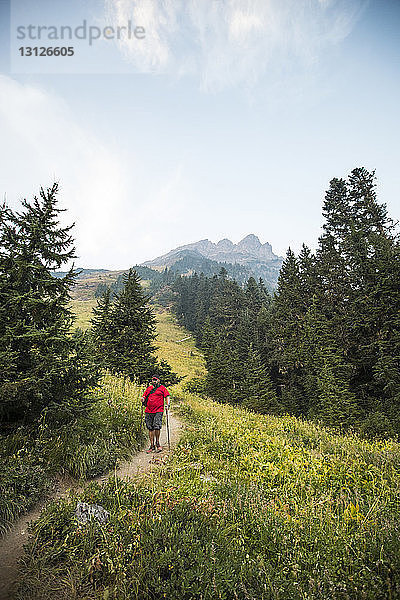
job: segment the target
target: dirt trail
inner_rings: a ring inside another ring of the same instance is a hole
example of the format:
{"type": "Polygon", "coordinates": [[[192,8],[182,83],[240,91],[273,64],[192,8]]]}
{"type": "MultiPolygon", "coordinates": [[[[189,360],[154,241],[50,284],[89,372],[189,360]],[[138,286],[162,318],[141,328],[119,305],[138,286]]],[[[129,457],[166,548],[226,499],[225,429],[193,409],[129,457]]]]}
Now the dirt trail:
{"type": "MultiPolygon", "coordinates": [[[[13,585],[18,574],[18,561],[23,553],[23,547],[28,541],[27,527],[29,523],[38,519],[42,510],[49,501],[49,498],[39,504],[25,515],[18,519],[12,528],[0,541],[0,600],[13,600],[13,585]]],[[[144,449],[127,461],[122,462],[116,472],[117,476],[121,478],[129,478],[156,468],[161,461],[160,459],[168,454],[167,434],[164,415],[164,422],[160,440],[163,447],[163,452],[155,454],[146,454],[145,450],[149,446],[147,441],[144,449]]],[[[60,480],[50,499],[56,499],[66,496],[71,489],[81,489],[75,481],[60,480]]],[[[170,412],[169,417],[171,450],[178,441],[182,426],[179,420],[170,412]]],[[[91,480],[101,483],[107,480],[113,471],[91,480]]]]}

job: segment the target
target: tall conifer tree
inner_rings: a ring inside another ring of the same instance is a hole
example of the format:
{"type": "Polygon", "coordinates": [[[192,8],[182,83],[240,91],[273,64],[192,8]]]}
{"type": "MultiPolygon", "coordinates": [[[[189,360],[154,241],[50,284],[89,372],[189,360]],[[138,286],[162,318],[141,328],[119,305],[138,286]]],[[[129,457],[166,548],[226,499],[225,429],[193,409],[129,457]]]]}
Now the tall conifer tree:
{"type": "Polygon", "coordinates": [[[271,310],[270,331],[272,353],[271,357],[273,372],[278,374],[276,382],[281,391],[281,401],[284,409],[293,414],[303,414],[305,398],[303,382],[304,370],[303,341],[305,309],[302,300],[300,271],[298,261],[290,247],[281,269],[278,283],[278,287],[271,310]]]}
{"type": "Polygon", "coordinates": [[[172,384],[178,382],[179,378],[165,361],[158,361],[155,355],[156,347],[154,343],[156,336],[155,317],[148,303],[148,298],[144,292],[140,283],[140,279],[136,271],[132,269],[124,276],[124,286],[111,304],[108,292],[103,296],[94,312],[94,318],[92,322],[93,335],[98,352],[103,354],[103,364],[113,372],[125,374],[132,380],[146,382],[153,374],[157,374],[164,384],[172,384]]]}
{"type": "Polygon", "coordinates": [[[62,227],[59,222],[59,216],[62,211],[57,206],[58,183],[49,188],[40,190],[39,198],[35,197],[33,202],[23,201],[21,212],[14,212],[4,207],[1,214],[0,247],[0,288],[2,311],[0,327],[0,361],[6,364],[0,375],[0,409],[2,421],[34,420],[44,408],[49,409],[53,418],[68,419],[87,408],[90,402],[85,392],[96,380],[96,371],[71,333],[72,315],[69,307],[70,291],[75,275],[72,268],[64,277],[54,277],[53,272],[74,258],[73,240],[70,234],[72,226],[62,227]]]}
{"type": "Polygon", "coordinates": [[[245,373],[243,391],[243,398],[242,402],[243,406],[262,414],[278,414],[281,410],[275,390],[266,367],[263,363],[260,356],[256,350],[250,348],[245,366],[245,373]]]}

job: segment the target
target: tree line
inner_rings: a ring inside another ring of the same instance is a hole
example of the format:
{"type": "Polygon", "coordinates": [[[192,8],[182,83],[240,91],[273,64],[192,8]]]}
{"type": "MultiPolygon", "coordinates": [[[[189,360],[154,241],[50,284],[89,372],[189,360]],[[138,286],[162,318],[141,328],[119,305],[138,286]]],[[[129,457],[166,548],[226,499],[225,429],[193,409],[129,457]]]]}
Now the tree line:
{"type": "MultiPolygon", "coordinates": [[[[281,259],[272,260],[269,265],[260,263],[252,267],[235,263],[220,262],[192,253],[188,256],[182,257],[169,267],[165,267],[162,272],[142,265],[136,265],[132,267],[142,279],[148,281],[148,287],[147,291],[153,303],[167,306],[172,298],[168,291],[179,277],[188,273],[197,272],[209,277],[219,273],[220,269],[224,268],[229,278],[234,280],[241,285],[245,285],[250,277],[257,279],[257,273],[263,277],[266,288],[271,292],[277,281],[281,259]]],[[[113,296],[124,287],[124,274],[120,274],[115,282],[109,285],[103,282],[99,283],[95,292],[95,297],[100,298],[109,287],[113,296]]]]}
{"type": "Polygon", "coordinates": [[[175,310],[180,322],[195,334],[197,342],[204,351],[208,372],[204,385],[205,391],[218,401],[238,403],[258,411],[279,414],[285,413],[317,419],[328,425],[356,428],[371,435],[394,435],[400,433],[400,253],[399,234],[384,205],[377,201],[375,173],[358,167],[345,179],[332,179],[323,204],[323,230],[315,253],[304,245],[298,257],[289,249],[281,269],[276,292],[272,298],[262,282],[250,278],[245,288],[229,278],[225,271],[211,278],[196,274],[190,277],[181,277],[173,287],[178,294],[175,310]]]}

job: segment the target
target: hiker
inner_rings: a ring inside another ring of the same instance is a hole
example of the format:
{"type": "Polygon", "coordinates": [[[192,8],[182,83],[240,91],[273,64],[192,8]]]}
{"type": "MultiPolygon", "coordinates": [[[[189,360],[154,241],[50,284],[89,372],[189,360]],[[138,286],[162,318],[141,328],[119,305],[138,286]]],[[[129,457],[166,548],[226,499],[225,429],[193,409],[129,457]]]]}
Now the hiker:
{"type": "Polygon", "coordinates": [[[164,409],[164,399],[166,399],[166,409],[168,412],[169,406],[169,392],[160,382],[159,378],[157,376],[153,376],[150,384],[143,395],[142,402],[145,407],[145,423],[148,430],[149,430],[150,446],[146,453],[157,452],[161,452],[162,448],[159,441],[161,428],[162,428],[162,420],[164,409]]]}

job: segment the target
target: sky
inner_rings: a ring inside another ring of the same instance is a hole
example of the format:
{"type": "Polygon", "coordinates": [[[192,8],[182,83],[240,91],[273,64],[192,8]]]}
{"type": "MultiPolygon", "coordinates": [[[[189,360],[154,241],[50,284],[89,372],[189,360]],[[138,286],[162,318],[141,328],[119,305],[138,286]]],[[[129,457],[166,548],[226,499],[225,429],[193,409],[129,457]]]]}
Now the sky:
{"type": "Polygon", "coordinates": [[[74,234],[79,267],[122,269],[160,255],[177,246],[207,238],[214,242],[227,237],[236,243],[249,233],[257,234],[262,242],[270,242],[275,253],[283,256],[289,246],[298,253],[303,242],[315,249],[322,225],[321,208],[325,192],[332,177],[346,177],[355,166],[376,169],[379,201],[387,203],[390,216],[400,220],[399,118],[400,78],[400,0],[78,0],[0,0],[0,194],[13,208],[56,180],[60,185],[59,201],[66,223],[75,222],[74,234]],[[20,47],[73,46],[73,57],[22,57],[20,47]],[[88,29],[127,27],[128,21],[139,33],[138,37],[121,34],[120,39],[88,39],[88,29]],[[72,29],[86,23],[86,39],[55,40],[63,25],[72,29]],[[46,29],[38,41],[37,26],[53,27],[53,40],[46,29]],[[36,27],[30,40],[27,36],[28,24],[36,27]]]}

